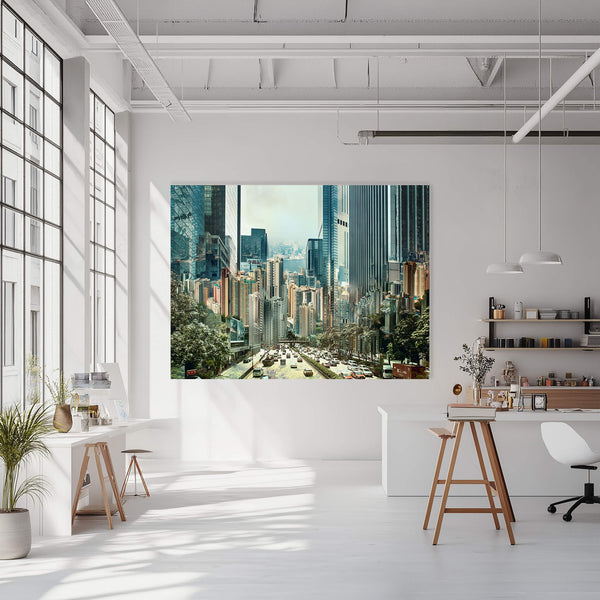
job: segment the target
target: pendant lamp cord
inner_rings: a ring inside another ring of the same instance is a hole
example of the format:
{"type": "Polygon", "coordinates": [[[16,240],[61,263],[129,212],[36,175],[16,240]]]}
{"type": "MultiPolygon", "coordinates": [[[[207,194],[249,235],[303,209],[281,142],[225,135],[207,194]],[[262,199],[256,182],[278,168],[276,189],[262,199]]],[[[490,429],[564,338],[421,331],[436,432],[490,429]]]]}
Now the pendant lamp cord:
{"type": "Polygon", "coordinates": [[[507,263],[507,109],[506,86],[506,52],[503,59],[503,97],[504,101],[503,122],[504,135],[503,142],[504,174],[504,178],[503,182],[504,186],[504,262],[507,263]]]}
{"type": "Polygon", "coordinates": [[[539,216],[539,250],[541,253],[542,247],[542,157],[541,138],[542,134],[541,101],[541,87],[542,81],[541,77],[542,67],[542,40],[541,36],[542,18],[542,0],[539,0],[538,38],[538,124],[538,153],[539,175],[539,208],[538,212],[539,216]]]}

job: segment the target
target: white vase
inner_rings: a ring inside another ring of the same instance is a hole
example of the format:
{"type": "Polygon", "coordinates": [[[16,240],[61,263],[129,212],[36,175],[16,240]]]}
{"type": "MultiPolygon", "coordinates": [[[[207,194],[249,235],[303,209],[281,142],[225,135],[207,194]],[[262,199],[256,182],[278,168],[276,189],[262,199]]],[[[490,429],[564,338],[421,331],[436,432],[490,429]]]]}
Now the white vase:
{"type": "Polygon", "coordinates": [[[11,512],[0,512],[0,560],[25,558],[29,554],[31,547],[31,528],[29,511],[25,509],[16,509],[11,512]]]}

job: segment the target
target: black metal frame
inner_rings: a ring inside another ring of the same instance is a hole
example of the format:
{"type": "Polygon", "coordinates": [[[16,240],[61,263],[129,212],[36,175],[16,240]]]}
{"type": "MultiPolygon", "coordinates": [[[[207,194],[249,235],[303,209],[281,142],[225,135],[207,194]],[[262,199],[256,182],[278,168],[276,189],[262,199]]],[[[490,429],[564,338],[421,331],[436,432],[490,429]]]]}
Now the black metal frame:
{"type": "MultiPolygon", "coordinates": [[[[4,151],[14,155],[22,164],[23,207],[17,208],[4,203],[4,198],[0,197],[0,228],[3,228],[3,208],[7,207],[22,215],[22,249],[4,245],[4,239],[0,239],[0,249],[2,256],[6,250],[22,257],[21,273],[22,277],[22,342],[23,350],[19,359],[22,373],[21,384],[24,393],[26,389],[25,351],[27,324],[25,310],[27,258],[34,258],[41,261],[41,288],[40,301],[42,317],[40,338],[42,338],[42,356],[46,353],[47,344],[45,332],[46,328],[46,264],[51,263],[59,266],[59,368],[62,369],[64,357],[63,336],[63,256],[64,246],[63,225],[64,221],[63,158],[63,62],[59,55],[51,48],[37,32],[6,3],[0,1],[0,31],[3,31],[2,23],[5,9],[21,24],[23,33],[22,66],[17,65],[4,55],[3,45],[0,50],[0,67],[3,71],[5,65],[16,71],[22,79],[22,113],[21,118],[9,112],[0,104],[0,117],[3,121],[6,116],[17,123],[22,129],[22,154],[9,147],[0,138],[0,176],[3,170],[4,151]],[[60,225],[47,220],[45,214],[41,217],[32,214],[27,207],[25,194],[28,165],[33,165],[41,171],[40,189],[44,191],[46,175],[56,178],[59,185],[60,225]],[[27,53],[26,41],[28,32],[39,41],[38,46],[43,75],[39,83],[26,73],[27,53]],[[32,86],[40,92],[41,108],[44,118],[38,131],[27,123],[26,100],[26,90],[32,86]],[[45,96],[58,105],[59,123],[59,138],[58,143],[45,136],[45,96]],[[50,93],[45,85],[45,52],[51,52],[58,62],[59,68],[59,98],[50,93]],[[28,217],[36,219],[41,224],[40,241],[40,253],[34,253],[26,249],[26,226],[28,217]],[[45,231],[46,225],[56,228],[59,234],[59,259],[45,257],[45,231]],[[40,141],[41,165],[27,158],[27,135],[36,135],[40,141]],[[47,143],[59,152],[58,173],[48,170],[45,160],[47,143]]],[[[4,363],[3,358],[0,362],[0,409],[2,405],[4,379],[4,363]]],[[[45,362],[42,357],[40,365],[43,377],[45,373],[45,362]]],[[[0,319],[0,340],[3,336],[3,324],[0,319]]],[[[2,262],[0,258],[0,281],[3,281],[2,272],[2,262]]],[[[45,391],[42,386],[41,393],[43,398],[45,391]]],[[[4,351],[0,348],[0,358],[4,351]]],[[[26,399],[23,393],[23,405],[26,399]]]]}
{"type": "Polygon", "coordinates": [[[543,393],[536,393],[532,394],[532,410],[536,411],[546,411],[547,409],[547,394],[543,393]],[[541,397],[539,396],[543,396],[544,400],[544,404],[543,408],[537,408],[535,405],[535,401],[536,397],[541,397]]]}
{"type": "Polygon", "coordinates": [[[90,216],[93,229],[90,233],[90,240],[93,256],[90,257],[90,271],[92,278],[90,285],[90,292],[92,296],[93,304],[90,316],[92,321],[91,350],[90,358],[93,371],[97,362],[106,360],[106,335],[109,325],[107,321],[107,308],[106,279],[110,277],[113,281],[113,294],[112,301],[114,309],[113,313],[114,319],[111,325],[113,330],[113,343],[112,354],[116,361],[116,292],[117,288],[116,267],[116,235],[117,227],[116,178],[117,161],[116,148],[116,115],[94,91],[90,89],[90,110],[94,109],[94,114],[90,116],[90,125],[89,129],[90,141],[94,140],[93,160],[89,166],[90,177],[94,177],[93,188],[94,194],[89,197],[93,199],[93,212],[90,216]],[[97,347],[98,333],[97,329],[96,298],[98,275],[104,277],[104,330],[102,334],[104,338],[104,357],[97,356],[97,347]],[[96,202],[102,203],[104,214],[104,241],[101,245],[96,239],[96,202]],[[106,212],[107,208],[114,210],[112,237],[113,235],[113,247],[109,247],[106,243],[106,212]],[[103,170],[101,174],[95,167],[96,152],[95,147],[96,139],[105,145],[103,170]],[[97,101],[104,106],[104,132],[102,136],[96,129],[95,107],[97,101]],[[106,147],[111,148],[114,154],[113,179],[107,177],[106,147]],[[107,138],[107,110],[113,114],[113,140],[112,145],[107,138]],[[99,198],[95,195],[96,189],[96,176],[104,179],[104,198],[99,198]],[[106,182],[112,183],[114,197],[111,205],[106,200],[106,182]],[[104,266],[101,270],[96,261],[98,248],[104,252],[104,266]],[[107,251],[113,252],[112,274],[107,273],[107,251]]]}
{"type": "Polygon", "coordinates": [[[572,514],[575,509],[582,504],[600,504],[600,497],[596,496],[594,490],[594,485],[590,480],[590,471],[597,470],[597,467],[592,465],[572,465],[571,468],[585,470],[587,471],[587,483],[584,484],[584,495],[566,499],[552,503],[548,506],[547,510],[553,515],[556,511],[556,506],[563,503],[574,502],[568,510],[563,516],[563,520],[567,522],[572,521],[572,514]]]}

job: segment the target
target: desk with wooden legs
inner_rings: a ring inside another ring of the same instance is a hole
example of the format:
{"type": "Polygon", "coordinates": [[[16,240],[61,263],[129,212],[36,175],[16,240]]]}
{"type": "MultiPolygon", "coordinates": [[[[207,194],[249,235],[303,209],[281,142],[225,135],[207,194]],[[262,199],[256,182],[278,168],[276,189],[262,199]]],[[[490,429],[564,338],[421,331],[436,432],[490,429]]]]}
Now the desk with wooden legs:
{"type": "MultiPolygon", "coordinates": [[[[81,433],[51,434],[46,441],[51,451],[51,456],[41,458],[28,466],[28,474],[42,475],[49,485],[49,493],[46,501],[29,505],[30,510],[33,534],[44,536],[71,536],[73,531],[72,527],[73,517],[72,510],[75,497],[81,494],[82,463],[88,450],[86,446],[102,443],[106,454],[102,456],[112,455],[111,465],[112,477],[116,485],[123,481],[125,473],[125,460],[121,453],[127,446],[127,434],[147,428],[159,427],[162,421],[157,419],[131,419],[126,422],[118,423],[112,426],[94,427],[88,432],[81,433]]],[[[90,463],[89,474],[92,482],[84,489],[90,506],[96,505],[106,508],[107,495],[115,495],[115,503],[119,492],[114,493],[112,483],[103,490],[105,481],[96,466],[90,463]]]]}

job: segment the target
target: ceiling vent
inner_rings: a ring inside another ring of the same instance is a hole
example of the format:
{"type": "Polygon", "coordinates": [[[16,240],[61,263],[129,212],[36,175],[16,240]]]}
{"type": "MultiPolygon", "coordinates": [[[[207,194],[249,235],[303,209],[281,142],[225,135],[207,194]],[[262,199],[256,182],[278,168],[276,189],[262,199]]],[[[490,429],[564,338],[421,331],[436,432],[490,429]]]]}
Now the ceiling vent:
{"type": "Polygon", "coordinates": [[[171,88],[139,38],[114,0],[86,0],[87,4],[107,32],[114,40],[122,52],[129,61],[150,90],[174,121],[190,121],[191,119],[184,107],[171,88]]]}

